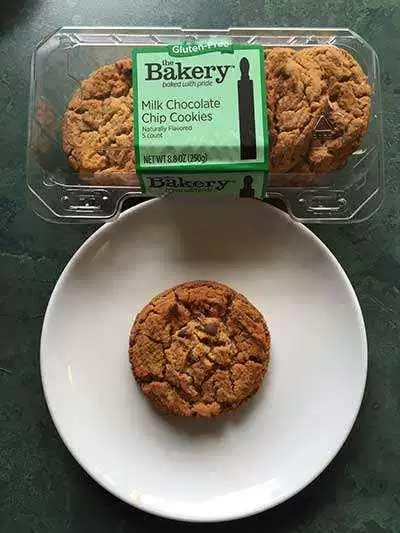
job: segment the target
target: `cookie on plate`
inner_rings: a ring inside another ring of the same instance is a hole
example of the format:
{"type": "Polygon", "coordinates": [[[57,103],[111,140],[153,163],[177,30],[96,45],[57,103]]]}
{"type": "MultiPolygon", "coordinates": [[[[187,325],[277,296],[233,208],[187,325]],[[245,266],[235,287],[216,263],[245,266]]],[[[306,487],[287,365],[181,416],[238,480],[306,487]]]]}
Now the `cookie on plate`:
{"type": "Polygon", "coordinates": [[[263,316],[244,296],[227,286],[220,283],[209,281],[195,281],[176,286],[153,298],[136,317],[130,335],[129,357],[133,374],[143,393],[162,411],[183,416],[213,417],[237,408],[256,393],[261,384],[268,367],[270,347],[270,335],[263,316]]]}

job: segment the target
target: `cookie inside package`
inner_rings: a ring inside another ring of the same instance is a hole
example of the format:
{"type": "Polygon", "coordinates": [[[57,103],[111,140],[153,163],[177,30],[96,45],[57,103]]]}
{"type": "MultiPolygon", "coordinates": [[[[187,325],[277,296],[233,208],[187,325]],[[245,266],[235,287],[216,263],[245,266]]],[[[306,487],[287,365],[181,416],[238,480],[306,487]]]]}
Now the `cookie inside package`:
{"type": "Polygon", "coordinates": [[[284,28],[209,30],[110,28],[61,28],[40,43],[33,53],[27,156],[27,178],[32,207],[41,217],[54,222],[101,222],[118,217],[127,198],[139,200],[152,196],[158,187],[164,195],[172,192],[226,194],[255,197],[264,200],[276,197],[294,219],[306,222],[355,222],[370,217],[379,207],[382,199],[384,178],[379,69],[379,61],[373,49],[362,37],[347,29],[284,28]],[[140,75],[158,82],[139,85],[140,75]],[[135,50],[143,51],[146,62],[141,64],[135,50]],[[191,90],[195,97],[183,98],[191,90]],[[165,49],[167,55],[156,54],[165,49]]]}

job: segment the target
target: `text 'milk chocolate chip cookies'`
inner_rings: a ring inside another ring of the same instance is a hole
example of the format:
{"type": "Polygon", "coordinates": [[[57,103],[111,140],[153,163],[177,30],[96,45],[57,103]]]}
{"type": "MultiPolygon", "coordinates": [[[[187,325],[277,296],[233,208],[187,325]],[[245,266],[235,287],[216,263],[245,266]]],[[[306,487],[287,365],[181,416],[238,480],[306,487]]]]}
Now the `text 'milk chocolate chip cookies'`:
{"type": "Polygon", "coordinates": [[[261,384],[268,367],[270,347],[270,335],[263,316],[245,297],[227,286],[216,282],[198,281],[184,283],[168,290],[152,299],[137,316],[130,333],[129,357],[133,374],[143,393],[162,411],[183,416],[213,417],[237,408],[256,393],[261,384]]]}
{"type": "MultiPolygon", "coordinates": [[[[344,166],[346,160],[358,147],[367,131],[371,110],[371,89],[367,77],[351,54],[335,46],[312,46],[301,49],[275,47],[265,50],[265,65],[269,134],[269,169],[272,174],[293,173],[316,175],[327,173],[344,166]],[[325,126],[318,128],[322,121],[325,126]]],[[[83,182],[95,185],[127,185],[136,183],[133,140],[132,103],[132,63],[130,58],[123,58],[112,64],[102,66],[83,81],[73,96],[64,115],[62,126],[63,149],[72,168],[76,171],[83,182]]]]}

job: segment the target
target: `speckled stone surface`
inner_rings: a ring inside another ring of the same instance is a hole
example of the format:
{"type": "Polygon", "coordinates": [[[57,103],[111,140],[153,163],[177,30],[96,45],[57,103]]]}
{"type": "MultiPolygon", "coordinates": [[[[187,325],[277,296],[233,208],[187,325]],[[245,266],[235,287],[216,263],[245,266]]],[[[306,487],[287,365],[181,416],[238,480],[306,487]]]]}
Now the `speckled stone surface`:
{"type": "Polygon", "coordinates": [[[49,225],[32,214],[26,204],[24,166],[29,77],[29,60],[34,44],[59,25],[180,25],[189,27],[264,26],[336,26],[351,27],[365,37],[379,53],[382,63],[387,189],[385,203],[379,214],[369,221],[355,226],[320,226],[313,229],[338,257],[357,291],[365,316],[370,348],[369,378],[362,410],[350,438],[336,459],[314,483],[291,501],[273,510],[249,519],[230,524],[208,525],[206,530],[241,531],[245,528],[281,533],[400,533],[400,157],[399,153],[400,123],[400,5],[398,0],[306,0],[225,0],[138,0],[2,0],[0,15],[0,421],[0,533],[110,533],[143,532],[162,529],[202,531],[204,525],[193,526],[154,518],[121,503],[96,485],[71,457],[57,435],[46,408],[41,388],[38,359],[41,324],[50,293],[67,260],[94,228],[49,225]]]}

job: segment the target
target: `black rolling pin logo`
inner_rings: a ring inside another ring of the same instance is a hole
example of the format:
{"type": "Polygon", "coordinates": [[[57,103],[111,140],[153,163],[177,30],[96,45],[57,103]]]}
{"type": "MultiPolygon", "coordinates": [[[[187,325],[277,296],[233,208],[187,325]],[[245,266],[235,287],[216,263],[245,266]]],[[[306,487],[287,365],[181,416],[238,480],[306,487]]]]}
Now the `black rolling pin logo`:
{"type": "Polygon", "coordinates": [[[239,194],[240,197],[253,198],[254,198],[255,194],[255,192],[253,186],[253,180],[252,176],[248,175],[244,177],[243,182],[243,186],[239,194]]]}
{"type": "Polygon", "coordinates": [[[244,56],[240,61],[240,68],[241,76],[238,82],[238,102],[239,116],[240,138],[240,156],[241,160],[256,159],[256,145],[255,124],[254,101],[253,81],[249,78],[249,60],[244,56]]]}

